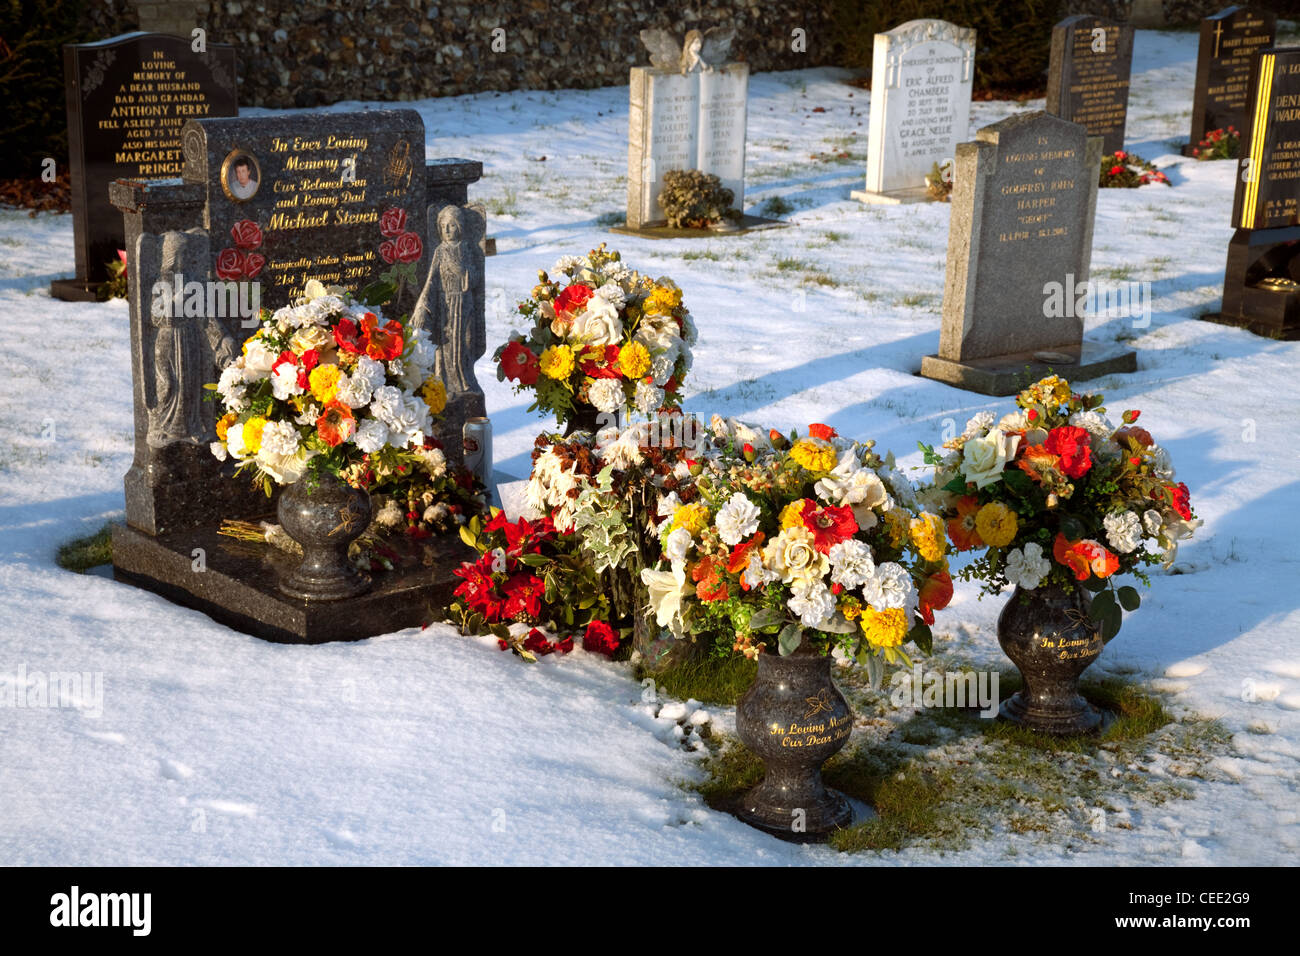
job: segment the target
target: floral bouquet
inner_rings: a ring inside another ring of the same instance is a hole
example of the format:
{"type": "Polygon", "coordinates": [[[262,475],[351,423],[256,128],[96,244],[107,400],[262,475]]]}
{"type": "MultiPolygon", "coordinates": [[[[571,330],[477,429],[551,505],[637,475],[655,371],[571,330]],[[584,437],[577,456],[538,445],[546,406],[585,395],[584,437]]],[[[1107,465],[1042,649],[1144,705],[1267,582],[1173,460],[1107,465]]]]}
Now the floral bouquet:
{"type": "Polygon", "coordinates": [[[1069,592],[1078,584],[1094,593],[1090,612],[1107,642],[1121,629],[1121,609],[1136,610],[1141,600],[1134,587],[1115,587],[1114,576],[1128,572],[1149,584],[1142,567],[1162,561],[1167,568],[1173,562],[1178,543],[1201,524],[1194,516],[1186,484],[1177,482],[1169,455],[1137,421],[1140,411],[1124,411],[1120,427],[1106,417],[1101,394],[1075,395],[1068,381],[1050,375],[1019,393],[1016,410],[995,423],[992,413],[982,412],[971,419],[962,435],[943,446],[951,452],[942,458],[930,446],[920,446],[935,469],[933,485],[921,495],[936,502],[957,551],[984,551],[958,574],[963,579],[983,579],[983,593],[995,593],[1009,583],[1028,591],[1052,585],[1069,592]]]}
{"type": "Polygon", "coordinates": [[[1100,161],[1099,184],[1100,188],[1134,188],[1151,183],[1162,183],[1166,185],[1172,185],[1165,173],[1161,172],[1150,162],[1135,154],[1121,150],[1107,154],[1103,154],[1100,161]]]}
{"type": "Polygon", "coordinates": [[[627,268],[617,251],[606,251],[604,244],[584,257],[565,256],[555,266],[556,280],[542,272],[530,298],[519,304],[519,310],[533,325],[526,336],[517,333],[494,353],[499,379],[516,382],[516,391],[533,390],[535,399],[530,407],[555,414],[561,425],[594,431],[596,414],[627,414],[634,410],[648,416],[680,406],[680,387],[692,363],[690,348],[697,340],[694,322],[683,304],[681,290],[667,277],[655,280],[627,268]]]}
{"type": "Polygon", "coordinates": [[[719,653],[737,651],[754,658],[772,642],[786,656],[805,643],[867,666],[876,682],[883,673],[883,663],[908,663],[902,646],[909,641],[928,654],[933,611],[946,606],[952,595],[942,523],[937,515],[920,513],[911,483],[868,444],[843,440],[827,425],[811,425],[807,435],[771,433],[764,437],[750,427],[715,417],[712,423],[717,454],[696,462],[697,475],[659,499],[657,510],[662,566],[641,571],[657,625],[679,638],[709,635],[719,653]]]}
{"type": "Polygon", "coordinates": [[[1192,149],[1192,156],[1198,160],[1206,161],[1236,158],[1240,147],[1240,135],[1234,126],[1230,125],[1223,129],[1216,129],[1208,132],[1198,145],[1192,149]]]}
{"type": "Polygon", "coordinates": [[[435,478],[445,473],[445,459],[434,438],[433,416],[442,411],[446,398],[442,382],[433,374],[435,346],[424,329],[409,329],[397,320],[385,320],[377,307],[356,302],[341,288],[327,289],[313,280],[298,304],[262,313],[260,328],[244,343],[242,356],[223,370],[219,381],[212,386],[225,407],[211,452],[222,461],[231,456],[240,463],[237,472],[251,471],[269,496],[273,482],[288,486],[311,472],[332,474],[356,488],[368,488],[378,476],[409,475],[422,471],[435,478]]]}

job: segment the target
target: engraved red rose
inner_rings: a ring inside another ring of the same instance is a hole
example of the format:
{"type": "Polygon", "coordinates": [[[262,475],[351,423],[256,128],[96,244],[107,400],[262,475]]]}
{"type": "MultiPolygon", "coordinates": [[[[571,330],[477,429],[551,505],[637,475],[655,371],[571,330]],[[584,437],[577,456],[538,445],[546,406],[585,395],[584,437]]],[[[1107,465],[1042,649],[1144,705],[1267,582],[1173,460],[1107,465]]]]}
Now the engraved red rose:
{"type": "Polygon", "coordinates": [[[238,222],[231,228],[231,234],[236,246],[241,249],[250,250],[258,248],[262,243],[263,239],[262,232],[256,221],[246,219],[238,222]]]}
{"type": "Polygon", "coordinates": [[[405,230],[407,218],[407,214],[405,210],[399,207],[389,207],[380,217],[380,230],[382,235],[387,238],[394,238],[400,236],[405,230]]]}
{"type": "Polygon", "coordinates": [[[405,232],[395,240],[395,253],[398,260],[404,263],[416,262],[422,256],[423,246],[420,236],[413,232],[405,232]]]}
{"type": "Polygon", "coordinates": [[[246,280],[256,278],[266,263],[266,256],[257,252],[251,252],[246,254],[244,263],[243,276],[246,280]]]}
{"type": "Polygon", "coordinates": [[[386,240],[379,245],[379,253],[386,263],[391,264],[396,260],[396,247],[394,242],[390,240],[386,240]]]}
{"type": "Polygon", "coordinates": [[[235,248],[227,247],[218,254],[215,267],[216,274],[221,280],[234,281],[243,278],[245,266],[245,253],[235,248]]]}

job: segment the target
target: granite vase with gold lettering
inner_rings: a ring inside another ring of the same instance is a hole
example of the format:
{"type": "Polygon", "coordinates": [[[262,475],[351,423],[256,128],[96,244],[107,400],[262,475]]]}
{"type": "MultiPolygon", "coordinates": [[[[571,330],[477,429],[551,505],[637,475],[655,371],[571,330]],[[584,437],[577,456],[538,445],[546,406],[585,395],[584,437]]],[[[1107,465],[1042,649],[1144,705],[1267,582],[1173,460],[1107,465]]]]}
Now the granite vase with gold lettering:
{"type": "Polygon", "coordinates": [[[1010,722],[1046,733],[1061,735],[1081,734],[1096,730],[1101,725],[1101,714],[1079,693],[1078,682],[1082,673],[1101,655],[1104,644],[1099,623],[1090,619],[1091,594],[1081,586],[1068,593],[1060,587],[1043,586],[1030,591],[1017,587],[998,617],[997,633],[1000,646],[1021,672],[1024,687],[1000,706],[999,715],[1010,722]]]}
{"type": "Polygon", "coordinates": [[[848,825],[853,813],[845,796],[824,786],[821,774],[822,764],[846,745],[852,729],[852,712],[830,677],[831,658],[803,645],[788,657],[766,652],[759,656],[756,680],[737,703],[736,726],[740,741],[763,761],[766,771],[764,781],[744,795],[737,814],[744,822],[788,841],[809,842],[825,840],[834,830],[848,825]]]}
{"type": "Polygon", "coordinates": [[[349,544],[367,530],[372,512],[368,492],[352,487],[331,474],[324,473],[314,482],[308,477],[288,485],[280,496],[277,513],[284,530],[303,547],[303,560],[297,568],[280,582],[280,589],[290,596],[307,600],[327,601],[344,599],[364,593],[371,587],[370,579],[355,568],[348,559],[349,544]]]}

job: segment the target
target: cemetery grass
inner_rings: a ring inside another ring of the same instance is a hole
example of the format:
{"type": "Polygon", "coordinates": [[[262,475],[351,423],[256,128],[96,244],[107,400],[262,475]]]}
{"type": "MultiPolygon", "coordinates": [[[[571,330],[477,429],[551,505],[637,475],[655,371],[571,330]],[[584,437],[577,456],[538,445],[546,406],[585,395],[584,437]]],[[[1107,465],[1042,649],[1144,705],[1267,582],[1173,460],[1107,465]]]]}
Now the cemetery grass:
{"type": "MultiPolygon", "coordinates": [[[[836,674],[858,717],[851,744],[824,765],[825,784],[871,807],[877,815],[832,834],[828,845],[842,853],[900,852],[916,848],[947,854],[1013,834],[1035,840],[1066,841],[1066,848],[1094,844],[1107,828],[1126,830],[1172,801],[1192,799],[1190,780],[1217,778],[1212,761],[1231,752],[1232,734],[1217,721],[1196,716],[1174,717],[1162,696],[1125,679],[1110,677],[1080,683],[1085,697],[1109,714],[1109,723],[1100,735],[1065,737],[1044,736],[1001,721],[982,718],[975,708],[927,708],[892,714],[881,700],[888,700],[889,687],[876,694],[859,681],[836,674]]],[[[729,812],[763,776],[762,763],[733,737],[710,738],[704,780],[690,785],[712,808],[729,812]]],[[[1003,700],[1020,687],[1019,675],[1013,671],[1001,673],[999,689],[1003,700]]],[[[993,858],[1010,858],[1022,851],[1010,844],[993,858]]]]}
{"type": "Polygon", "coordinates": [[[56,558],[58,565],[67,570],[82,573],[96,567],[111,564],[112,560],[111,534],[113,523],[109,521],[98,531],[91,535],[74,539],[59,547],[56,558]]]}

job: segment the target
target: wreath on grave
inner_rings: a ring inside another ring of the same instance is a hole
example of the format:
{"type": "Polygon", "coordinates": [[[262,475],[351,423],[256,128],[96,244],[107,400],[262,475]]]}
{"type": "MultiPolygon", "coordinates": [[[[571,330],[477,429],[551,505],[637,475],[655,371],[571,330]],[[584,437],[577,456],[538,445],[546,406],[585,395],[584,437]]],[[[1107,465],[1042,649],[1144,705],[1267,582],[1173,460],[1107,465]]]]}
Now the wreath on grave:
{"type": "Polygon", "coordinates": [[[678,229],[688,228],[701,229],[727,220],[736,221],[741,220],[741,212],[733,207],[735,196],[731,189],[723,187],[718,176],[694,169],[684,170],[665,171],[658,203],[665,214],[668,227],[678,229]]]}
{"type": "Polygon", "coordinates": [[[1102,156],[1100,161],[1099,176],[1099,187],[1104,188],[1134,188],[1151,183],[1162,183],[1166,185],[1172,185],[1166,175],[1149,162],[1135,154],[1120,150],[1102,156]]]}

